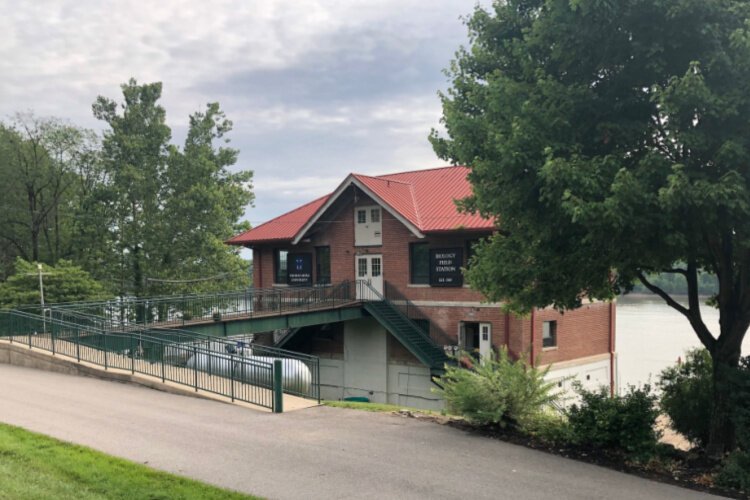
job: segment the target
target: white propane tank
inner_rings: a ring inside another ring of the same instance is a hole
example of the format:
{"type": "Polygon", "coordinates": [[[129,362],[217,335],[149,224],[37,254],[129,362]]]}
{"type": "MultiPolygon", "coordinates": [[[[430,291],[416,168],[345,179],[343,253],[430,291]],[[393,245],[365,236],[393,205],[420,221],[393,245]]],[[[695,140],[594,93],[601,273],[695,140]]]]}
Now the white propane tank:
{"type": "Polygon", "coordinates": [[[238,355],[232,356],[220,353],[212,353],[210,357],[205,353],[198,353],[189,357],[186,364],[187,368],[196,368],[201,371],[229,378],[232,376],[232,359],[234,363],[234,379],[256,385],[272,387],[272,371],[267,368],[277,359],[282,360],[282,386],[284,390],[299,393],[308,393],[313,379],[310,370],[302,361],[286,358],[278,358],[248,355],[238,355]]]}

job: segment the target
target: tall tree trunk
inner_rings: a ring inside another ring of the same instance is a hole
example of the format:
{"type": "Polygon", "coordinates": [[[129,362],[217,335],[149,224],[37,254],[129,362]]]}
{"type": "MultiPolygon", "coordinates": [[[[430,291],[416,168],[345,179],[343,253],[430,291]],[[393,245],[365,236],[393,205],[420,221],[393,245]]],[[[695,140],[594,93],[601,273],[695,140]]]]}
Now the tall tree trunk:
{"type": "MultiPolygon", "coordinates": [[[[741,355],[741,342],[747,327],[736,321],[731,325],[726,325],[727,331],[722,333],[711,353],[713,365],[713,406],[709,431],[709,441],[706,451],[710,456],[719,457],[734,450],[736,443],[734,424],[731,417],[732,406],[730,397],[734,390],[729,374],[738,366],[741,355]]],[[[725,325],[721,325],[724,331],[725,325]]]]}

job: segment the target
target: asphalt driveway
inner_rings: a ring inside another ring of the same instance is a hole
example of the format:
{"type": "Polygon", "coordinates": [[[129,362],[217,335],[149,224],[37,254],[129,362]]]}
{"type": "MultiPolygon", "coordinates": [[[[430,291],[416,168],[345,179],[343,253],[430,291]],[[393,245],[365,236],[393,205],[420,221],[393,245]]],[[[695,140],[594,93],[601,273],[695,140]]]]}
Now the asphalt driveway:
{"type": "Polygon", "coordinates": [[[320,407],[277,415],[210,401],[168,394],[132,385],[59,374],[0,364],[0,421],[87,446],[164,470],[226,487],[271,498],[348,498],[597,499],[689,499],[709,496],[490,439],[480,437],[446,426],[393,415],[320,407]]]}

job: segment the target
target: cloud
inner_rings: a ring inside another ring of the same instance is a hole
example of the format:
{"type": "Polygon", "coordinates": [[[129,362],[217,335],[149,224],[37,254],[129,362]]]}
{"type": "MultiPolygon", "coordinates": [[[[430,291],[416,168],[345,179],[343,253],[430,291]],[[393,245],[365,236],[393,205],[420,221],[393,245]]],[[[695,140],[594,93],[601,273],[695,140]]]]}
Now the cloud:
{"type": "Polygon", "coordinates": [[[120,99],[119,85],[129,79],[164,82],[163,104],[177,143],[186,135],[187,115],[216,100],[236,125],[230,138],[241,153],[237,167],[255,170],[256,204],[248,213],[253,220],[269,218],[332,189],[351,171],[373,174],[439,165],[426,140],[430,128],[438,125],[440,105],[435,93],[446,84],[442,71],[458,46],[466,41],[466,30],[458,18],[473,8],[464,0],[310,0],[249,2],[221,0],[211,2],[163,0],[159,2],[74,0],[45,0],[30,2],[0,1],[0,105],[0,117],[33,108],[37,115],[55,115],[98,130],[103,126],[91,115],[91,104],[98,94],[120,99]]]}

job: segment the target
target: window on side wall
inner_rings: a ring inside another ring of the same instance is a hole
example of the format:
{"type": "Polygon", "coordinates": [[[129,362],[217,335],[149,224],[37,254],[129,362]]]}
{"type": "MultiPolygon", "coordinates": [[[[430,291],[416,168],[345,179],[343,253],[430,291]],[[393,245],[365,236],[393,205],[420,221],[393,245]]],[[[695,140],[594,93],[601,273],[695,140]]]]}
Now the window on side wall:
{"type": "Polygon", "coordinates": [[[429,284],[429,243],[412,243],[409,248],[410,252],[410,284],[429,284]]]}
{"type": "Polygon", "coordinates": [[[549,348],[557,346],[557,321],[543,321],[543,329],[542,338],[543,348],[549,348]]]}
{"type": "Polygon", "coordinates": [[[316,259],[316,283],[322,285],[331,283],[330,246],[315,247],[316,259]]]}
{"type": "Polygon", "coordinates": [[[287,265],[288,251],[284,250],[276,249],[274,252],[274,283],[279,284],[287,284],[287,265]]]}

